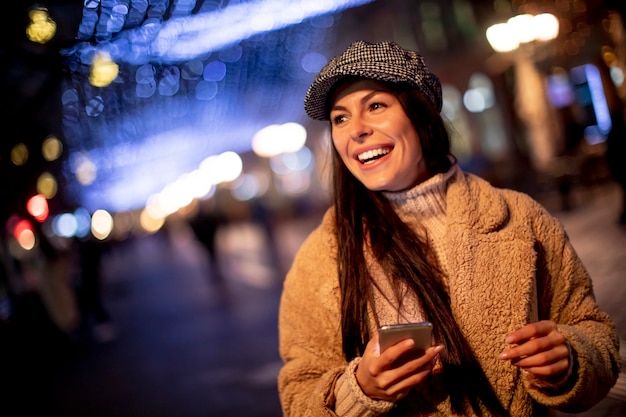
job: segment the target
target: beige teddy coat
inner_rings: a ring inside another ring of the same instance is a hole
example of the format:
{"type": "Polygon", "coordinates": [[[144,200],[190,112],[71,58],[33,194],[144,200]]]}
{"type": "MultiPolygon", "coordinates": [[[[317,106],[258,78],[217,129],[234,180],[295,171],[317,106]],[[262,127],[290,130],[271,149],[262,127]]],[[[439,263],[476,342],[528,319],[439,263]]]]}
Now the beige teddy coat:
{"type": "MultiPolygon", "coordinates": [[[[514,417],[550,415],[552,409],[578,411],[591,407],[607,394],[616,381],[619,370],[619,343],[613,323],[597,306],[590,277],[571,245],[560,223],[535,201],[522,193],[494,188],[487,182],[470,174],[462,174],[449,184],[446,197],[447,227],[443,244],[451,281],[450,295],[454,315],[501,401],[514,417]],[[508,346],[503,342],[509,333],[525,325],[543,319],[553,320],[571,344],[577,361],[575,383],[566,392],[550,395],[531,385],[525,375],[507,361],[498,359],[499,353],[508,346]]],[[[337,244],[333,230],[333,209],[325,214],[320,226],[311,233],[299,250],[285,279],[279,314],[279,348],[284,364],[278,376],[279,392],[284,415],[290,417],[334,416],[334,384],[348,365],[343,355],[340,328],[340,296],[336,260],[337,244]]],[[[449,399],[421,398],[422,403],[401,400],[387,415],[394,416],[450,415],[449,399]]]]}

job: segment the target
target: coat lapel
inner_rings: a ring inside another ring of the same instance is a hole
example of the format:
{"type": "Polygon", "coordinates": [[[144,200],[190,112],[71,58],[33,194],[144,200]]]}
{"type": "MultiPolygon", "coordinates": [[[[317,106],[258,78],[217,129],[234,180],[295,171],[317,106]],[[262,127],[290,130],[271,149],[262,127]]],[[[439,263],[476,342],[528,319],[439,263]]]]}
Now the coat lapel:
{"type": "Polygon", "coordinates": [[[481,361],[487,375],[500,395],[508,400],[512,397],[516,371],[506,361],[498,360],[498,355],[506,346],[504,339],[508,333],[536,319],[536,302],[535,273],[536,253],[534,249],[534,240],[523,219],[512,217],[520,214],[511,212],[500,191],[494,189],[482,179],[468,175],[459,175],[449,186],[447,195],[448,221],[446,236],[446,255],[448,260],[449,284],[453,312],[462,330],[481,361]]]}

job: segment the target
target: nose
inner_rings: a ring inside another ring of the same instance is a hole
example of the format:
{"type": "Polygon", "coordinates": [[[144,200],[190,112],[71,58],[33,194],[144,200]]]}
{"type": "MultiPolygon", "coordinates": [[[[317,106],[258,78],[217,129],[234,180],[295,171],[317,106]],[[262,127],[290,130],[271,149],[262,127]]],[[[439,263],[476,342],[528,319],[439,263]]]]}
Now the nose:
{"type": "Polygon", "coordinates": [[[362,117],[354,116],[350,121],[350,136],[352,140],[356,141],[361,142],[370,135],[372,132],[371,128],[362,117]]]}

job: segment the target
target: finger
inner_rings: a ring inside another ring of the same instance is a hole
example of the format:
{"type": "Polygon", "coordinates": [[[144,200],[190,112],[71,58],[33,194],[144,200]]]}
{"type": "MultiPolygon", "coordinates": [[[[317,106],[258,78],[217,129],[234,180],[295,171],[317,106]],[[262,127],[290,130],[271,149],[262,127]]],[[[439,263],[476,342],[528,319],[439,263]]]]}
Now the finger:
{"type": "Polygon", "coordinates": [[[393,382],[388,384],[386,389],[384,390],[385,394],[392,398],[400,399],[398,397],[402,398],[404,396],[414,387],[422,383],[427,379],[431,372],[432,368],[426,369],[413,373],[409,376],[404,378],[399,379],[393,382]]]}
{"type": "Polygon", "coordinates": [[[563,359],[549,365],[545,366],[540,366],[522,367],[522,369],[536,376],[545,378],[550,377],[556,377],[562,375],[568,371],[569,367],[569,363],[567,359],[563,359]]]}
{"type": "Polygon", "coordinates": [[[539,352],[535,354],[518,358],[511,359],[511,364],[521,367],[529,367],[542,366],[552,364],[562,360],[569,360],[569,351],[565,345],[560,345],[551,349],[539,352]]]}
{"type": "Polygon", "coordinates": [[[501,352],[499,356],[500,359],[513,361],[520,360],[536,353],[535,347],[530,345],[532,341],[530,342],[526,342],[523,344],[512,348],[506,349],[501,352]]]}
{"type": "Polygon", "coordinates": [[[417,352],[413,351],[414,343],[413,339],[405,339],[389,347],[384,351],[380,353],[380,359],[379,363],[385,367],[391,367],[399,358],[403,357],[412,353],[412,357],[419,356],[417,352]]]}
{"type": "Polygon", "coordinates": [[[552,331],[556,329],[556,324],[553,322],[545,320],[546,321],[542,321],[529,324],[511,333],[505,338],[505,342],[509,344],[517,344],[525,342],[533,339],[539,337],[544,336],[548,334],[552,331]]]}
{"type": "Polygon", "coordinates": [[[543,337],[530,340],[522,343],[512,348],[504,350],[500,355],[500,358],[505,359],[519,359],[538,354],[538,353],[549,350],[557,345],[549,338],[543,337]]]}
{"type": "MultiPolygon", "coordinates": [[[[437,345],[430,348],[423,354],[418,356],[409,356],[407,355],[399,360],[397,369],[407,375],[424,370],[422,369],[432,370],[438,360],[439,354],[443,349],[443,345],[437,345]]],[[[414,355],[414,352],[410,353],[414,355]]]]}
{"type": "Polygon", "coordinates": [[[556,349],[559,354],[567,355],[567,347],[563,344],[556,344],[546,338],[542,338],[533,340],[509,349],[506,349],[500,353],[499,358],[502,359],[518,362],[530,358],[540,358],[543,353],[556,349]]]}
{"type": "Polygon", "coordinates": [[[398,382],[400,380],[424,371],[430,372],[434,367],[437,361],[439,353],[443,350],[443,345],[437,345],[430,348],[422,355],[415,357],[415,353],[409,350],[408,353],[394,360],[391,366],[380,373],[381,377],[384,373],[384,385],[387,387],[398,382]]]}
{"type": "Polygon", "coordinates": [[[398,392],[416,385],[422,382],[432,371],[436,364],[438,357],[437,353],[441,350],[434,350],[430,353],[437,352],[427,361],[425,361],[425,356],[409,361],[398,367],[384,372],[378,378],[380,387],[384,389],[387,394],[394,395],[398,392]]]}

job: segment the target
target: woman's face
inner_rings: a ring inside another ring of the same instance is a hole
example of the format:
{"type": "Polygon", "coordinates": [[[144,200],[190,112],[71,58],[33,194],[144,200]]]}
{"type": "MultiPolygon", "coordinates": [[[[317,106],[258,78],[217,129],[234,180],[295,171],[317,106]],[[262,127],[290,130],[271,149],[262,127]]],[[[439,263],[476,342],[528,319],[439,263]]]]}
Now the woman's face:
{"type": "Polygon", "coordinates": [[[332,141],[348,170],[371,191],[401,191],[412,187],[429,177],[424,160],[418,135],[394,93],[384,83],[367,79],[345,82],[336,89],[331,99],[330,117],[332,141]]]}

